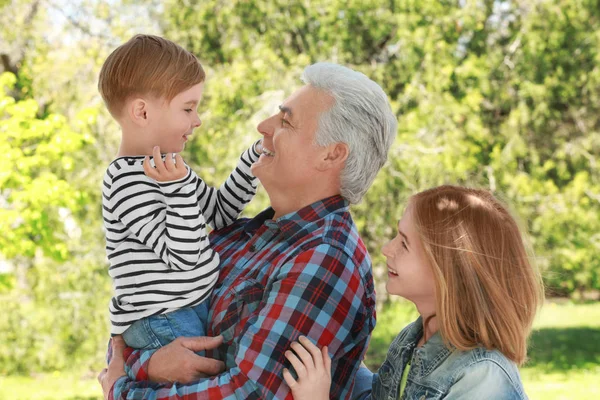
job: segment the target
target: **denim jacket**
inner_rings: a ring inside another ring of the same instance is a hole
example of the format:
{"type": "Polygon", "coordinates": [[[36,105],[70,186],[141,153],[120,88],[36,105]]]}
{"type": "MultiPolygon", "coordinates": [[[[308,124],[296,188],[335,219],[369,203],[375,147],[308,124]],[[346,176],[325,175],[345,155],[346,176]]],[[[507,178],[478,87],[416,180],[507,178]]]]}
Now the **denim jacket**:
{"type": "MultiPolygon", "coordinates": [[[[500,351],[477,348],[467,351],[446,348],[438,331],[420,348],[415,347],[422,335],[422,320],[419,318],[400,332],[390,346],[385,361],[377,373],[373,375],[371,393],[365,392],[361,394],[361,387],[355,387],[353,398],[385,400],[410,399],[475,399],[498,399],[515,400],[527,399],[516,364],[509,360],[500,351]],[[401,398],[399,394],[400,384],[404,368],[412,355],[412,359],[405,390],[401,398]]],[[[361,368],[357,385],[360,386],[360,381],[365,382],[365,371],[361,368]]]]}

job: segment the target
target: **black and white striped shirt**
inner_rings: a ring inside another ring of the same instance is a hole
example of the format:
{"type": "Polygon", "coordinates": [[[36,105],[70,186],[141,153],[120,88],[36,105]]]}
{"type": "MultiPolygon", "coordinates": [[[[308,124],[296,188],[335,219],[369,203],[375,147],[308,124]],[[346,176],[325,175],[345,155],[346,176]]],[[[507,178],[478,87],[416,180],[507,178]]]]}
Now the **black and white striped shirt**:
{"type": "Polygon", "coordinates": [[[109,273],[113,280],[115,293],[109,305],[112,334],[122,334],[133,322],[148,316],[170,312],[182,308],[199,304],[210,296],[211,290],[217,280],[219,271],[219,255],[210,248],[205,224],[217,229],[232,223],[256,193],[257,179],[251,174],[250,167],[259,157],[253,146],[241,155],[239,163],[224,184],[218,189],[208,186],[188,167],[188,175],[181,180],[169,182],[158,182],[146,176],[143,169],[143,157],[119,157],[110,164],[104,176],[103,189],[103,215],[106,232],[106,246],[108,259],[110,264],[109,273]]]}

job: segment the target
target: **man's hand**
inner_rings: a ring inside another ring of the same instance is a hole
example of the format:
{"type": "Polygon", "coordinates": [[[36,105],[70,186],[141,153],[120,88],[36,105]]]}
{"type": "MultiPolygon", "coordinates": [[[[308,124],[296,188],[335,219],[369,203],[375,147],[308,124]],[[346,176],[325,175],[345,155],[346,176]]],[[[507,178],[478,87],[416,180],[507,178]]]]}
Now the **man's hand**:
{"type": "Polygon", "coordinates": [[[155,146],[153,149],[153,156],[155,167],[153,168],[150,163],[148,155],[145,158],[143,164],[145,174],[158,182],[164,182],[175,181],[184,178],[187,174],[187,168],[184,163],[182,158],[179,154],[175,155],[175,153],[169,154],[167,153],[165,157],[165,162],[163,162],[159,146],[155,146]]]}
{"type": "Polygon", "coordinates": [[[124,367],[125,363],[123,352],[125,348],[125,343],[121,336],[114,336],[111,341],[112,353],[112,358],[107,368],[103,369],[98,376],[98,380],[102,387],[104,399],[108,400],[109,393],[114,384],[120,377],[125,375],[124,367]]]}
{"type": "Polygon", "coordinates": [[[169,344],[163,347],[154,353],[150,359],[148,367],[148,373],[150,381],[159,382],[171,382],[190,383],[195,381],[199,378],[203,377],[216,375],[224,371],[225,367],[224,362],[200,356],[194,353],[203,350],[214,349],[221,345],[223,338],[221,335],[216,337],[179,337],[169,344]]]}

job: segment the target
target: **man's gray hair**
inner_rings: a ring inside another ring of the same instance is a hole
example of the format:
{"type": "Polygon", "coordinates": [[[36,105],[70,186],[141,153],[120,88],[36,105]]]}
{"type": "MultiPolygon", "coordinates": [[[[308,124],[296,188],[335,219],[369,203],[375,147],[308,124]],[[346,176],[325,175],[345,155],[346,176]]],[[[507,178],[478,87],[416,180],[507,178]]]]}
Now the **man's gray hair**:
{"type": "Polygon", "coordinates": [[[341,174],[341,195],[352,204],[359,202],[372,183],[380,169],[386,161],[388,152],[397,132],[397,122],[385,93],[379,85],[361,73],[340,65],[329,63],[316,63],[306,68],[301,76],[303,82],[316,88],[323,90],[334,98],[334,106],[321,114],[315,139],[317,145],[324,146],[340,142],[346,143],[349,148],[349,154],[344,168],[341,174]]]}

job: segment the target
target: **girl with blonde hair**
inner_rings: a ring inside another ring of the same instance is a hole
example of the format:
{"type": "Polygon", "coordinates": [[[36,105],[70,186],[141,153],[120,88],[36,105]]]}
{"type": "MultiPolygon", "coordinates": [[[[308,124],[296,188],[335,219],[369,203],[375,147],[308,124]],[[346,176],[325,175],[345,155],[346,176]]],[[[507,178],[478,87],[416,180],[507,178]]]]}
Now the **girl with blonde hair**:
{"type": "MultiPolygon", "coordinates": [[[[454,186],[442,186],[416,194],[410,198],[405,213],[399,222],[396,236],[382,248],[387,261],[388,277],[386,288],[391,295],[398,295],[414,303],[420,315],[417,320],[402,330],[390,346],[385,362],[375,375],[363,367],[359,371],[352,398],[395,399],[526,399],[518,369],[527,357],[527,342],[535,315],[543,301],[543,287],[540,275],[527,252],[521,230],[505,206],[487,191],[454,186]]],[[[282,373],[296,400],[316,400],[329,398],[330,374],[330,360],[326,346],[321,350],[302,336],[285,355],[296,372],[296,379],[287,369],[282,373]]]]}

